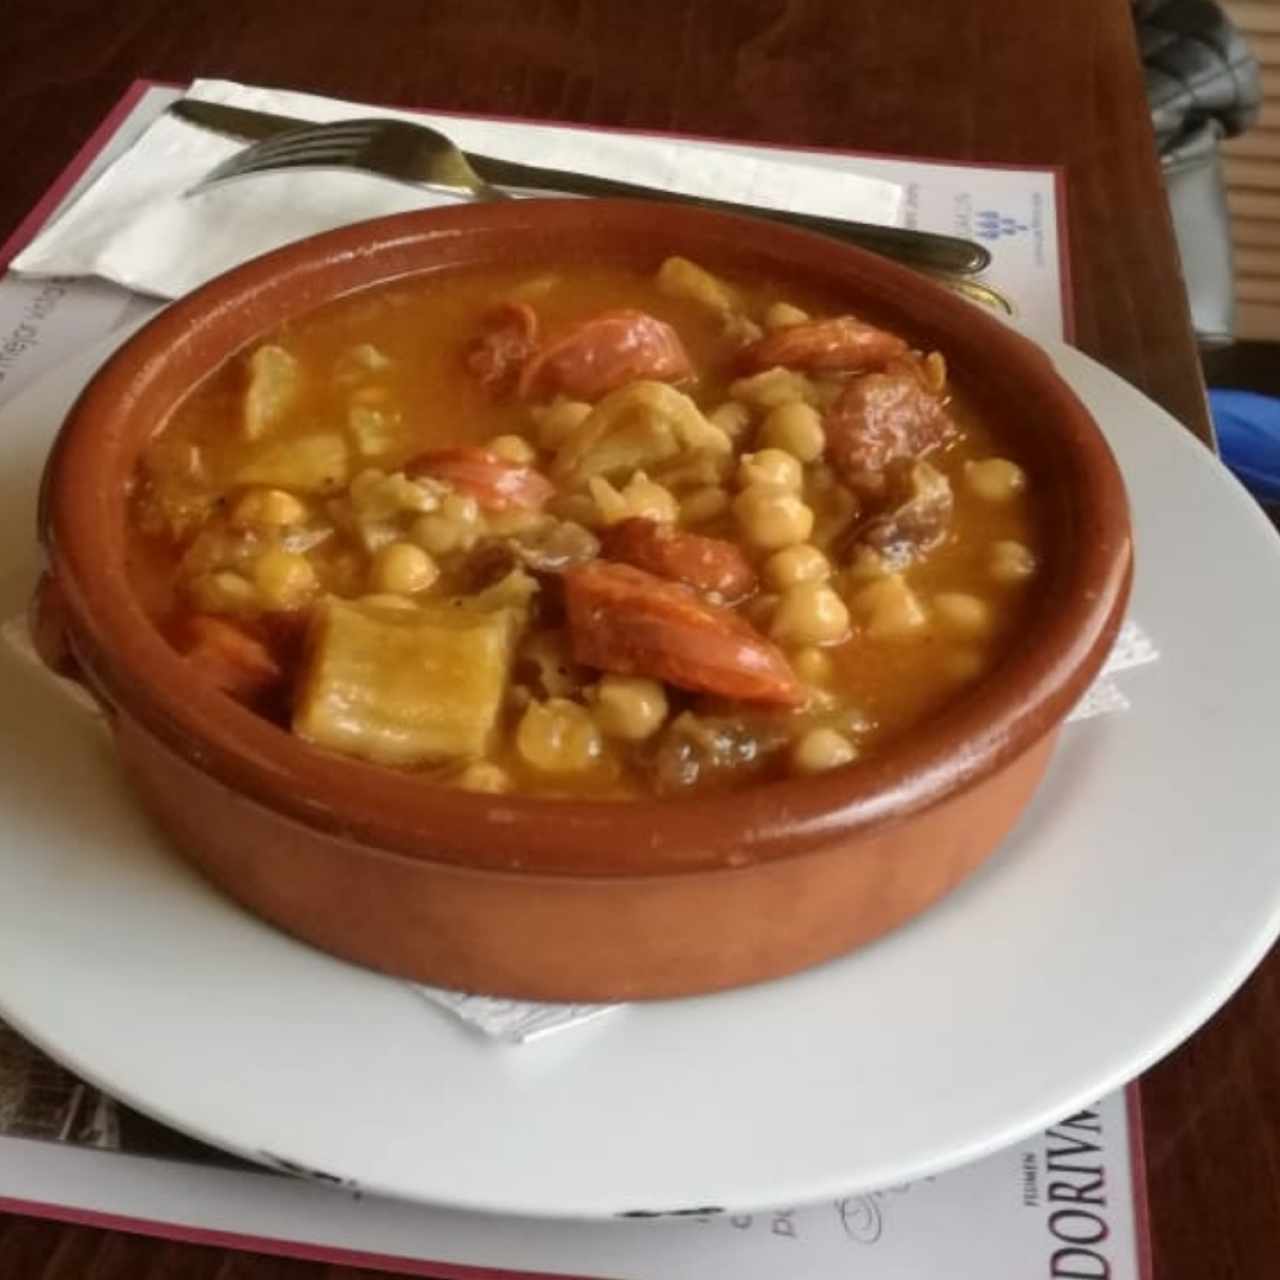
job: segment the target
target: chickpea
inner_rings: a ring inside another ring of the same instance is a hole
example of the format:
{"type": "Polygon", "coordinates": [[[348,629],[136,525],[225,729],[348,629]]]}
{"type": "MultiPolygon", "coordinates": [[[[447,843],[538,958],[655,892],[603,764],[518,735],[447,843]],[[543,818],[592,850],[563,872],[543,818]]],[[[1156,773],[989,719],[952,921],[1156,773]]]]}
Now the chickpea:
{"type": "Polygon", "coordinates": [[[393,518],[404,512],[429,512],[436,508],[438,500],[435,492],[424,485],[409,479],[401,472],[388,475],[376,468],[368,468],[357,475],[350,485],[349,495],[352,508],[361,521],[375,521],[393,518]]]}
{"type": "Polygon", "coordinates": [[[774,487],[799,493],[803,485],[803,474],[800,464],[794,456],[780,449],[765,449],[755,453],[744,454],[740,461],[737,476],[738,486],[743,490],[754,484],[774,487]]]}
{"type": "Polygon", "coordinates": [[[815,774],[846,765],[854,761],[858,754],[853,742],[832,728],[814,728],[802,735],[792,746],[790,754],[790,763],[793,774],[815,774]]]}
{"type": "Polygon", "coordinates": [[[606,736],[634,742],[649,738],[661,727],[668,713],[667,697],[661,683],[647,678],[610,675],[603,677],[594,691],[593,706],[595,721],[606,736]]]}
{"type": "Polygon", "coordinates": [[[721,515],[729,508],[729,498],[725,490],[717,486],[708,486],[696,490],[687,495],[680,504],[680,514],[682,522],[688,525],[704,523],[721,515]]]}
{"type": "Polygon", "coordinates": [[[987,565],[989,575],[996,582],[1007,585],[1023,581],[1034,575],[1038,567],[1035,555],[1025,544],[1014,540],[1001,540],[992,544],[988,554],[987,565]]]}
{"type": "Polygon", "coordinates": [[[374,556],[370,576],[371,589],[376,592],[400,595],[411,595],[429,588],[439,576],[439,570],[434,560],[425,550],[411,542],[395,541],[381,548],[374,556]]]}
{"type": "Polygon", "coordinates": [[[766,329],[771,331],[807,322],[811,317],[802,309],[784,301],[778,301],[771,304],[765,312],[764,321],[766,329]]]}
{"type": "Polygon", "coordinates": [[[836,708],[838,700],[834,692],[827,688],[820,685],[809,685],[805,691],[805,701],[804,706],[806,711],[817,713],[829,714],[836,708]]]}
{"type": "Polygon", "coordinates": [[[889,574],[859,588],[848,602],[854,616],[872,639],[897,638],[922,630],[927,624],[927,616],[919,600],[900,574],[889,574]]]}
{"type": "Polygon", "coordinates": [[[517,434],[504,434],[489,440],[486,449],[501,460],[523,466],[533,463],[537,458],[537,452],[527,440],[517,434]]]}
{"type": "Polygon", "coordinates": [[[628,502],[621,492],[604,476],[593,476],[588,481],[588,491],[596,507],[595,524],[609,525],[618,523],[632,515],[628,502]]]}
{"type": "Polygon", "coordinates": [[[675,457],[661,463],[659,475],[662,483],[674,492],[684,494],[700,487],[719,487],[726,483],[735,461],[732,445],[720,430],[709,423],[699,424],[696,435],[697,441],[675,457]],[[707,435],[701,435],[703,424],[707,435]]]}
{"type": "Polygon", "coordinates": [[[941,395],[945,389],[947,380],[947,369],[945,357],[939,351],[933,351],[926,356],[923,362],[923,372],[926,389],[935,395],[941,395]]]}
{"type": "Polygon", "coordinates": [[[779,405],[795,401],[815,402],[816,391],[813,383],[802,373],[780,367],[774,367],[748,377],[737,380],[730,385],[729,394],[735,400],[759,409],[770,409],[779,405]]]}
{"type": "Polygon", "coordinates": [[[474,761],[466,766],[455,778],[456,786],[472,792],[498,794],[510,790],[511,781],[505,770],[498,765],[487,761],[474,761]]]}
{"type": "Polygon", "coordinates": [[[724,315],[722,323],[722,334],[733,346],[744,347],[757,341],[765,335],[760,325],[742,312],[734,311],[724,315]]]}
{"type": "Polygon", "coordinates": [[[671,492],[662,485],[650,480],[643,472],[637,472],[623,491],[631,516],[669,523],[675,522],[679,513],[676,501],[671,492]]]}
{"type": "Polygon", "coordinates": [[[587,710],[579,704],[563,698],[552,698],[544,702],[532,702],[525,711],[516,729],[516,748],[522,758],[534,768],[547,773],[573,773],[588,770],[599,760],[603,750],[600,732],[587,710]]]}
{"type": "Polygon", "coordinates": [[[807,582],[822,582],[830,578],[832,571],[831,566],[825,555],[811,544],[801,543],[774,552],[764,563],[763,576],[768,585],[779,591],[807,582]]]}
{"type": "Polygon", "coordinates": [[[1011,500],[1026,487],[1026,476],[1022,468],[1010,460],[1001,458],[991,458],[978,461],[965,462],[964,477],[969,490],[983,500],[995,503],[1004,503],[1011,500]]]}
{"type": "Polygon", "coordinates": [[[824,724],[848,737],[856,738],[873,730],[877,723],[860,707],[846,704],[824,717],[824,724]]]}
{"type": "Polygon", "coordinates": [[[842,576],[844,581],[851,585],[867,583],[886,577],[890,572],[889,566],[882,556],[871,547],[863,545],[857,548],[842,576]]]}
{"type": "Polygon", "coordinates": [[[674,496],[665,487],[650,480],[644,472],[637,471],[621,492],[603,476],[592,476],[588,482],[588,488],[597,506],[600,517],[605,524],[614,524],[628,518],[644,518],[660,522],[674,523],[680,513],[674,496]]]}
{"type": "Polygon", "coordinates": [[[572,433],[579,428],[593,410],[589,403],[560,399],[542,409],[532,411],[538,430],[539,445],[549,452],[557,450],[572,433]]]}
{"type": "Polygon", "coordinates": [[[821,457],[827,445],[820,413],[811,405],[798,400],[782,404],[770,410],[761,426],[758,441],[762,446],[786,451],[802,463],[811,463],[821,457]]]}
{"type": "Polygon", "coordinates": [[[454,522],[439,514],[428,514],[417,519],[410,528],[409,535],[413,542],[429,554],[442,555],[459,548],[463,538],[464,530],[454,522]]]}
{"type": "Polygon", "coordinates": [[[302,523],[307,518],[307,510],[304,504],[291,494],[281,489],[256,489],[248,492],[237,502],[229,520],[234,527],[243,528],[258,526],[275,527],[286,527],[302,523]]]}
{"type": "Polygon", "coordinates": [[[833,674],[834,665],[829,654],[820,648],[809,646],[798,650],[791,656],[791,666],[797,677],[810,686],[822,686],[829,682],[833,674]]]}
{"type": "Polygon", "coordinates": [[[958,634],[975,635],[985,634],[990,628],[992,620],[990,606],[978,596],[962,592],[944,592],[935,596],[932,605],[934,616],[949,630],[958,634]]]}
{"type": "Polygon", "coordinates": [[[264,604],[271,608],[286,610],[298,608],[307,602],[318,588],[318,579],[314,569],[305,556],[278,548],[271,548],[258,557],[253,567],[253,581],[264,604]]]}
{"type": "Polygon", "coordinates": [[[722,404],[707,415],[710,422],[724,432],[733,441],[739,440],[745,433],[750,424],[751,418],[750,410],[745,404],[731,400],[722,404]]]}
{"type": "Polygon", "coordinates": [[[346,352],[339,363],[346,370],[356,369],[371,372],[379,372],[391,367],[393,362],[389,357],[372,343],[361,343],[353,347],[346,352]]]}
{"type": "Polygon", "coordinates": [[[796,493],[778,488],[753,484],[741,492],[733,502],[733,512],[743,535],[751,544],[763,550],[773,550],[807,541],[813,530],[814,513],[796,493]]]}
{"type": "Polygon", "coordinates": [[[833,644],[848,635],[850,622],[848,608],[833,589],[821,582],[802,582],[784,591],[770,626],[770,636],[779,642],[803,645],[833,644]]]}
{"type": "Polygon", "coordinates": [[[723,314],[731,312],[739,305],[736,291],[709,272],[683,257],[673,256],[664,260],[656,273],[655,282],[660,292],[666,295],[695,302],[715,313],[723,314]]]}
{"type": "Polygon", "coordinates": [[[193,604],[198,611],[210,613],[233,613],[251,610],[258,604],[257,592],[252,582],[239,574],[228,570],[202,575],[191,580],[187,589],[193,604]]]}
{"type": "Polygon", "coordinates": [[[444,496],[439,511],[421,516],[414,522],[409,532],[410,539],[423,550],[432,555],[441,555],[458,550],[466,550],[474,543],[479,534],[480,513],[475,499],[469,496],[454,493],[444,496]]]}
{"type": "Polygon", "coordinates": [[[476,525],[480,518],[479,505],[475,498],[467,494],[451,493],[444,497],[440,506],[441,513],[447,518],[465,525],[476,525]]]}
{"type": "Polygon", "coordinates": [[[495,511],[487,513],[484,521],[485,529],[489,535],[502,537],[531,532],[552,523],[552,518],[543,512],[517,508],[504,511],[495,511]]]}

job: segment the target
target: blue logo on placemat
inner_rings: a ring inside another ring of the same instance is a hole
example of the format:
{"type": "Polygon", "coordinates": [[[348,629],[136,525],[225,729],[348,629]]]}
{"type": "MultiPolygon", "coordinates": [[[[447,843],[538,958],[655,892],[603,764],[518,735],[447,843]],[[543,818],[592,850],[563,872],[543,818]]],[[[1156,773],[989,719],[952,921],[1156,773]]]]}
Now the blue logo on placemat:
{"type": "Polygon", "coordinates": [[[1003,237],[1013,236],[1028,231],[1027,224],[1020,222],[1017,218],[1003,214],[996,210],[987,209],[976,212],[974,216],[974,231],[979,239],[995,241],[1003,237]]]}

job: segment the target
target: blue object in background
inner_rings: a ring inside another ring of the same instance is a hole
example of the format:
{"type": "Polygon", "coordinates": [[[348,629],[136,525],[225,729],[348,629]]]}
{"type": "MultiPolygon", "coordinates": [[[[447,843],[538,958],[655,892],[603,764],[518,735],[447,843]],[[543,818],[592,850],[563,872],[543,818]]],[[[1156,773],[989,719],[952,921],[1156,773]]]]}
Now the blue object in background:
{"type": "Polygon", "coordinates": [[[1245,390],[1209,389],[1208,396],[1222,460],[1259,501],[1269,505],[1280,504],[1280,399],[1245,390]]]}

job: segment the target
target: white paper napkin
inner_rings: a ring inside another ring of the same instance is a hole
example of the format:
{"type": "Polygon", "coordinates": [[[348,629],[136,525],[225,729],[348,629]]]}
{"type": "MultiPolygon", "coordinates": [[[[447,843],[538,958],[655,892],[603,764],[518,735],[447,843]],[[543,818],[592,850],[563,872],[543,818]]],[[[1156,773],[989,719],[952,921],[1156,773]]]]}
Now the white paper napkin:
{"type": "MultiPolygon", "coordinates": [[[[239,263],[293,240],[379,215],[457,202],[453,197],[357,173],[312,171],[256,176],[189,197],[183,194],[244,144],[164,114],[61,216],[37,236],[12,263],[14,271],[31,276],[98,276],[147,294],[174,298],[239,263]]],[[[900,220],[903,191],[896,183],[783,159],[766,159],[746,148],[555,126],[523,125],[405,112],[286,91],[251,87],[223,81],[195,81],[188,96],[310,120],[323,121],[374,115],[416,119],[439,128],[465,149],[502,158],[621,179],[655,187],[782,209],[812,211],[891,226],[900,220]]]]}
{"type": "Polygon", "coordinates": [[[1159,657],[1159,652],[1150,636],[1133,620],[1127,620],[1123,625],[1098,676],[1066,719],[1068,723],[1091,718],[1105,713],[1127,709],[1131,704],[1114,677],[1121,672],[1156,661],[1159,657]]]}

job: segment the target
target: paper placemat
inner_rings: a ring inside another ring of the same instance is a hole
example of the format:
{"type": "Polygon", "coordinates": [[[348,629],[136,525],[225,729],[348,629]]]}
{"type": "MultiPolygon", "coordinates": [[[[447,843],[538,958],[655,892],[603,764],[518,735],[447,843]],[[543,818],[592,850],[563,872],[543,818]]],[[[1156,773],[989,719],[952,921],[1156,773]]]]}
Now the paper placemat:
{"type": "MultiPolygon", "coordinates": [[[[442,1277],[561,1276],[678,1280],[697,1277],[911,1280],[946,1275],[1006,1280],[1031,1274],[1132,1279],[1146,1273],[1141,1158],[1135,1096],[1115,1095],[1031,1140],[962,1169],[912,1185],[805,1208],[738,1216],[690,1214],[671,1220],[578,1224],[491,1218],[365,1198],[302,1180],[273,1176],[165,1130],[78,1081],[0,1025],[0,1208],[201,1242],[442,1277]]],[[[706,147],[881,177],[902,187],[904,223],[980,238],[994,250],[990,281],[1017,302],[1020,322],[1030,333],[1051,338],[1068,333],[1054,171],[936,164],[902,159],[752,147],[701,140],[706,147]]],[[[82,279],[20,280],[11,275],[0,281],[0,403],[72,353],[150,313],[157,304],[110,284],[82,279]]],[[[52,214],[143,132],[179,91],[140,83],[133,87],[53,190],[0,251],[0,269],[52,214]]],[[[540,126],[469,119],[468,145],[501,149],[489,139],[540,126]]],[[[1121,664],[1153,651],[1146,637],[1130,634],[1121,664]]]]}
{"type": "MultiPolygon", "coordinates": [[[[812,1206],[749,1214],[702,1214],[596,1223],[497,1218],[377,1199],[232,1163],[114,1105],[47,1062],[30,1067],[33,1091],[42,1088],[46,1130],[63,1126],[52,1142],[0,1137],[0,1209],[193,1242],[283,1254],[445,1280],[509,1280],[532,1275],[573,1280],[1022,1280],[1028,1277],[1140,1280],[1142,1167],[1130,1142],[1138,1117],[1119,1093],[1000,1153],[936,1178],[812,1206]],[[49,1106],[55,1096],[68,1100],[62,1112],[49,1106]]],[[[0,1080],[14,1056],[0,1024],[0,1080]]]]}

